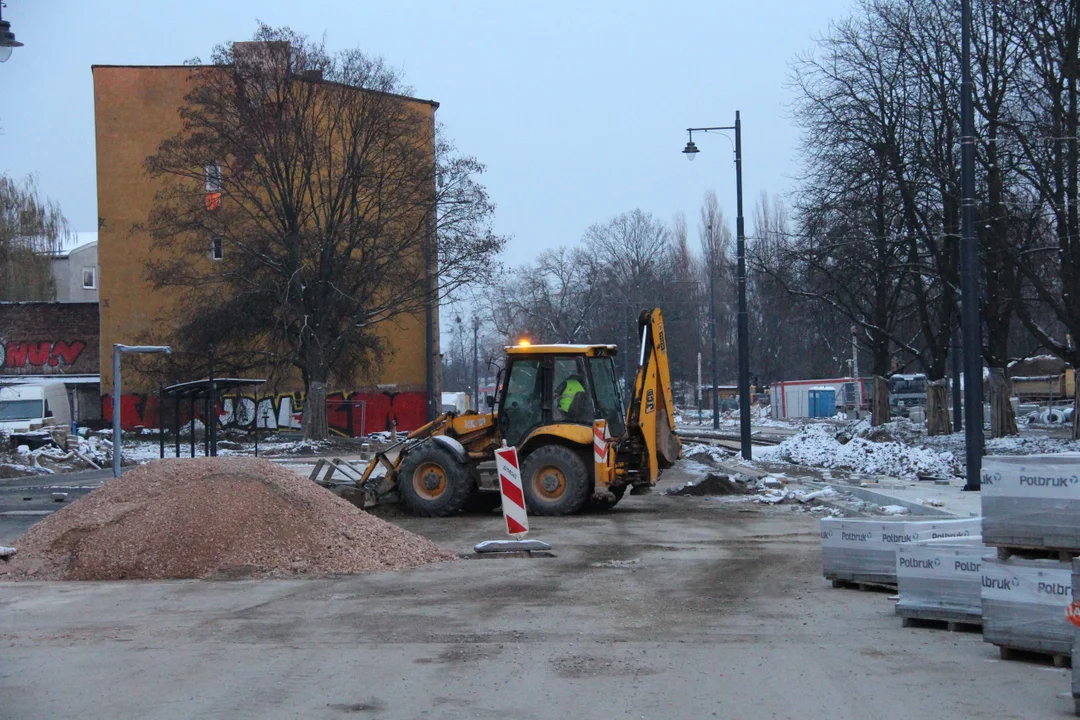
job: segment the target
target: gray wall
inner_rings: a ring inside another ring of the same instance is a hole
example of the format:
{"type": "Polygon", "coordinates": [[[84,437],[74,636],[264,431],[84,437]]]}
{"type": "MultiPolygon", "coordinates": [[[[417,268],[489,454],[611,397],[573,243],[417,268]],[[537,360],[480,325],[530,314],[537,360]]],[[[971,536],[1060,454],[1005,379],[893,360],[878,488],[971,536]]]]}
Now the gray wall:
{"type": "Polygon", "coordinates": [[[97,302],[100,283],[100,270],[98,265],[97,242],[91,242],[83,245],[71,251],[68,255],[54,257],[52,263],[53,274],[56,285],[56,300],[63,303],[74,302],[97,302]],[[95,288],[86,290],[83,285],[83,268],[94,267],[95,277],[95,288]]]}

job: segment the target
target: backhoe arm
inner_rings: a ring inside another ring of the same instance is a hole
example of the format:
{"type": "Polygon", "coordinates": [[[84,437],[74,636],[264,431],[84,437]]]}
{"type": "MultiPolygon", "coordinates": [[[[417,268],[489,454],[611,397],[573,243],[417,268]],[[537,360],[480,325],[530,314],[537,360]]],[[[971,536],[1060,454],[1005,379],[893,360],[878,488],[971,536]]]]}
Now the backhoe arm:
{"type": "Polygon", "coordinates": [[[667,349],[667,343],[661,310],[643,311],[639,318],[639,334],[641,338],[640,363],[634,386],[634,394],[628,411],[627,426],[632,432],[636,430],[644,442],[647,454],[647,464],[650,484],[655,484],[661,470],[671,467],[681,454],[681,443],[674,431],[675,421],[667,349]]]}

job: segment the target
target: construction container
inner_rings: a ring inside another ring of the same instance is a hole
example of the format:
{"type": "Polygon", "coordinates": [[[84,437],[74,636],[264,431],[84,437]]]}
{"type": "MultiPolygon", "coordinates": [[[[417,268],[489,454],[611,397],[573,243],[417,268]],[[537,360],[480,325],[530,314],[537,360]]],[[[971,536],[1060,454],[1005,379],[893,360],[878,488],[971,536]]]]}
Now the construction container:
{"type": "Polygon", "coordinates": [[[1058,658],[1068,658],[1072,654],[1075,626],[1067,620],[1066,611],[1072,600],[1073,583],[1071,563],[1055,560],[1032,560],[1015,557],[1004,560],[994,557],[984,560],[981,581],[981,592],[984,640],[1007,650],[1017,650],[1044,653],[1058,658]]]}
{"type": "Polygon", "coordinates": [[[988,546],[1068,550],[1080,550],[1080,452],[1022,456],[988,456],[983,460],[981,501],[983,515],[982,538],[988,546]]]}
{"type": "Polygon", "coordinates": [[[983,545],[981,538],[973,536],[965,538],[949,538],[898,544],[896,573],[899,598],[896,607],[897,614],[907,618],[975,624],[982,624],[981,583],[983,561],[989,557],[996,557],[996,551],[983,545]]]}
{"type": "Polygon", "coordinates": [[[981,518],[931,520],[927,521],[850,519],[825,518],[820,521],[823,571],[825,577],[831,580],[893,584],[897,583],[897,547],[903,543],[942,538],[970,538],[978,535],[981,518]]]}
{"type": "Polygon", "coordinates": [[[811,417],[810,398],[811,390],[826,387],[833,390],[833,412],[828,417],[835,415],[835,407],[837,403],[851,410],[869,410],[869,400],[872,395],[870,380],[861,378],[832,378],[830,379],[818,379],[774,382],[770,388],[770,401],[774,418],[796,418],[811,417]]]}

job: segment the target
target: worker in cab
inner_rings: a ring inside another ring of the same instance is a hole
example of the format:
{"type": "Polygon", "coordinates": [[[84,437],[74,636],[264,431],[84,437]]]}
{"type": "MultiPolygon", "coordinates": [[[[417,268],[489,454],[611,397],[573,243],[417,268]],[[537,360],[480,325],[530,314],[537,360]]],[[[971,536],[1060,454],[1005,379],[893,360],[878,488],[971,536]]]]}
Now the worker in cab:
{"type": "Polygon", "coordinates": [[[578,421],[588,420],[584,416],[588,401],[588,396],[582,378],[577,374],[568,376],[561,386],[558,396],[557,404],[563,418],[578,421]]]}

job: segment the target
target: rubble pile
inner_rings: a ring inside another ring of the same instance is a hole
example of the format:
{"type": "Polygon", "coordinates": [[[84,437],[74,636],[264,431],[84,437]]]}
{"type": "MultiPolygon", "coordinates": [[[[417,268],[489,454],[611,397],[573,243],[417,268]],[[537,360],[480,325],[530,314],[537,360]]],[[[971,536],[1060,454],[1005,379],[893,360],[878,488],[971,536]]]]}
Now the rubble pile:
{"type": "Polygon", "coordinates": [[[87,437],[69,434],[56,427],[31,433],[24,433],[17,437],[35,439],[34,444],[12,443],[9,437],[0,435],[0,478],[62,473],[77,470],[97,469],[107,464],[112,445],[105,433],[91,435],[87,437]]]}

